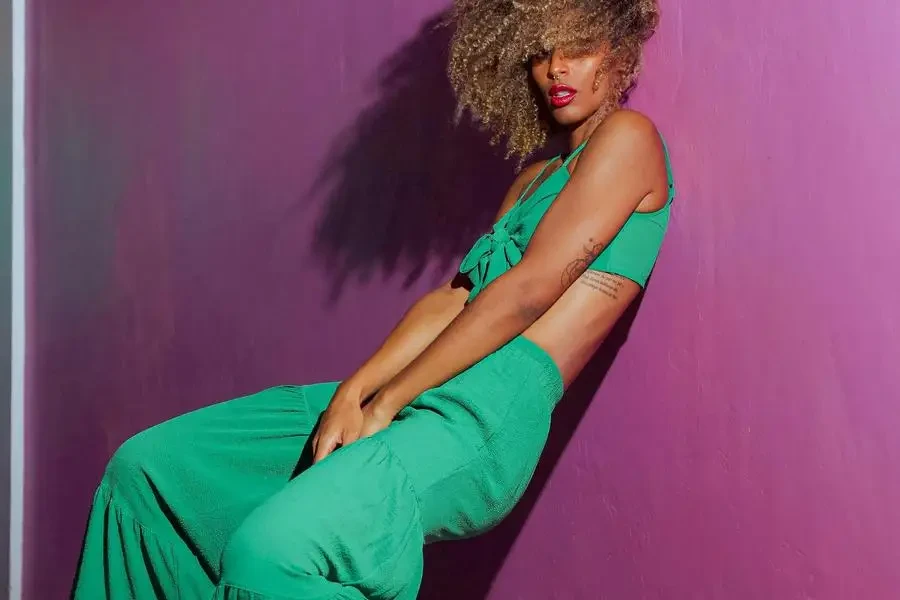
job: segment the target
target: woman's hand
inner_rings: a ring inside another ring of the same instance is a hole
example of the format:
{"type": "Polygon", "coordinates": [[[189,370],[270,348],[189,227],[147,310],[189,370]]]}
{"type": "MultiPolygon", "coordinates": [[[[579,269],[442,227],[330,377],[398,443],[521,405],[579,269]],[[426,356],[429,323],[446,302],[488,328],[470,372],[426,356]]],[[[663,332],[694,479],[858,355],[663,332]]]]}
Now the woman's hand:
{"type": "Polygon", "coordinates": [[[363,425],[359,437],[361,438],[370,436],[388,427],[391,423],[395,415],[393,411],[384,410],[375,398],[362,409],[363,417],[363,425]]]}
{"type": "Polygon", "coordinates": [[[313,439],[314,464],[330,454],[340,446],[346,446],[357,440],[374,434],[388,427],[391,423],[396,413],[384,406],[377,395],[363,407],[362,395],[350,388],[339,387],[323,415],[318,429],[313,439]]]}
{"type": "Polygon", "coordinates": [[[334,451],[339,446],[345,446],[357,440],[360,436],[364,422],[361,394],[351,388],[339,386],[327,408],[324,412],[312,443],[314,455],[313,463],[318,462],[334,451]]]}

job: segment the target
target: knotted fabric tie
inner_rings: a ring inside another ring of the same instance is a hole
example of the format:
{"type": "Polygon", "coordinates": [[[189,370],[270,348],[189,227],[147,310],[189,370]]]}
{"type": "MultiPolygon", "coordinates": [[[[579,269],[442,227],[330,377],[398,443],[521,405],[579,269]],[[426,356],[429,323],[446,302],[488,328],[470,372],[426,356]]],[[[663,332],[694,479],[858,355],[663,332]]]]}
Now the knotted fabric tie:
{"type": "Polygon", "coordinates": [[[495,279],[520,262],[525,248],[525,241],[521,239],[521,233],[517,227],[511,232],[507,230],[505,223],[498,223],[492,231],[479,238],[462,262],[459,271],[468,276],[473,286],[469,299],[473,298],[495,279]]]}

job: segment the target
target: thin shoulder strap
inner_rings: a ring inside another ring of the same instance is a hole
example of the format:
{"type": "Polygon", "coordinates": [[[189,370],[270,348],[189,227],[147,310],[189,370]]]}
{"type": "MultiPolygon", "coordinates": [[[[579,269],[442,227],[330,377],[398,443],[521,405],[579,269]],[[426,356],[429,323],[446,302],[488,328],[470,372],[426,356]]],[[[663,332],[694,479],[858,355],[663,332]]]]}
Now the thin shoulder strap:
{"type": "Polygon", "coordinates": [[[675,192],[674,175],[667,143],[661,133],[659,132],[660,139],[663,147],[666,167],[668,188],[668,202],[671,202],[675,196],[675,192]]]}
{"type": "Polygon", "coordinates": [[[586,146],[588,142],[589,136],[577,147],[573,150],[561,165],[562,168],[566,168],[571,162],[586,146]]]}
{"type": "Polygon", "coordinates": [[[537,174],[524,189],[520,194],[516,202],[517,203],[521,202],[523,198],[525,198],[530,191],[533,186],[535,182],[539,180],[551,163],[552,164],[557,158],[553,158],[548,160],[537,174]]]}

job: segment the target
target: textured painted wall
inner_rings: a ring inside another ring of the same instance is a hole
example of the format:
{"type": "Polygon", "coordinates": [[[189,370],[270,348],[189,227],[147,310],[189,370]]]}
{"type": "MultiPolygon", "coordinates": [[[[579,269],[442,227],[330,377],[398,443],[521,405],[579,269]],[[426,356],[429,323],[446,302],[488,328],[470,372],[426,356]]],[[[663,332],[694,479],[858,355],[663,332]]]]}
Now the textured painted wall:
{"type": "Polygon", "coordinates": [[[445,276],[496,209],[512,169],[492,153],[478,134],[452,128],[452,99],[442,71],[448,31],[435,32],[430,21],[444,6],[441,2],[404,2],[391,7],[361,0],[311,8],[309,3],[197,0],[187,3],[85,1],[32,3],[34,149],[33,167],[35,291],[31,338],[34,360],[28,411],[27,572],[29,600],[63,598],[73,572],[91,493],[111,452],[130,434],[175,414],[279,383],[329,381],[346,375],[374,350],[413,299],[445,276]]]}
{"type": "MultiPolygon", "coordinates": [[[[665,21],[635,103],[654,115],[671,144],[679,176],[678,210],[656,274],[613,368],[608,367],[625,330],[576,385],[559,414],[546,459],[526,501],[510,520],[484,539],[430,548],[423,598],[565,599],[878,599],[896,596],[900,510],[898,385],[888,366],[900,352],[896,310],[900,284],[888,264],[898,253],[895,159],[900,131],[893,110],[900,102],[896,5],[886,2],[705,2],[665,2],[665,21]]],[[[64,598],[74,566],[88,504],[107,457],[125,437],[168,416],[280,382],[305,382],[342,377],[372,351],[411,299],[444,276],[494,210],[511,173],[474,132],[450,127],[452,101],[441,73],[446,34],[429,28],[443,1],[376,3],[353,0],[327,4],[197,0],[185,3],[32,2],[33,248],[32,375],[27,418],[26,573],[27,599],[64,598]]]]}
{"type": "Polygon", "coordinates": [[[664,23],[635,103],[655,116],[674,148],[680,195],[671,233],[626,345],[572,439],[499,574],[491,598],[642,600],[852,600],[900,598],[900,407],[900,380],[896,365],[900,352],[900,269],[900,211],[897,157],[900,153],[900,49],[898,4],[889,0],[694,1],[664,2],[664,23]]]}

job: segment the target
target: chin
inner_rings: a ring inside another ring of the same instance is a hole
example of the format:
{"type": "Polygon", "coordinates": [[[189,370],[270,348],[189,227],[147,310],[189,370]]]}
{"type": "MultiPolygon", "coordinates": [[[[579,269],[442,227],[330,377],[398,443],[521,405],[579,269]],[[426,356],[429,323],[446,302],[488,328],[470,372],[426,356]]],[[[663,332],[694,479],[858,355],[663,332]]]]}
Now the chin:
{"type": "Polygon", "coordinates": [[[558,109],[551,109],[551,115],[556,123],[562,127],[569,127],[578,125],[585,121],[591,115],[575,106],[570,106],[558,109]]]}

